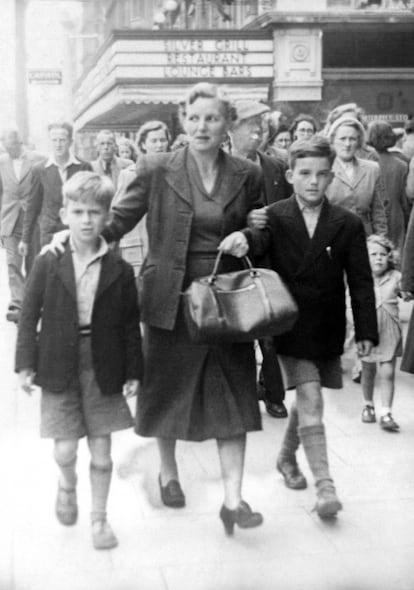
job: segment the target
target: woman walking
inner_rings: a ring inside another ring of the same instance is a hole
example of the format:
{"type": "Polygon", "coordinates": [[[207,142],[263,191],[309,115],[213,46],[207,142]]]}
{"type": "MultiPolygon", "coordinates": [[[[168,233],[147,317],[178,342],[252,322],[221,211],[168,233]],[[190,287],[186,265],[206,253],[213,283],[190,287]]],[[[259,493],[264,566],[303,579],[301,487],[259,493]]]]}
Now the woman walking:
{"type": "Polygon", "coordinates": [[[373,233],[387,235],[387,224],[385,212],[385,193],[378,163],[360,159],[356,155],[357,151],[364,145],[364,138],[365,132],[361,123],[354,117],[345,115],[334,122],[329,131],[329,139],[336,153],[336,157],[333,166],[334,178],[327,190],[327,197],[334,204],[340,205],[356,213],[361,219],[364,225],[367,236],[373,233]]]}
{"type": "MultiPolygon", "coordinates": [[[[162,501],[168,506],[177,508],[185,506],[185,497],[181,487],[175,453],[176,439],[198,441],[216,438],[224,486],[224,500],[220,515],[227,533],[231,535],[235,524],[243,528],[258,526],[262,521],[262,514],[253,512],[242,496],[242,481],[247,432],[261,429],[261,421],[256,392],[255,357],[252,343],[234,343],[211,345],[191,343],[184,320],[181,294],[194,278],[211,273],[220,243],[227,234],[244,228],[249,211],[261,204],[261,179],[259,170],[253,163],[226,154],[220,148],[233,118],[233,109],[220,88],[207,83],[199,83],[190,91],[185,104],[184,122],[189,144],[177,152],[144,156],[138,161],[136,176],[125,194],[113,207],[113,220],[102,235],[109,241],[118,240],[147,213],[149,251],[141,276],[141,318],[145,325],[145,376],[138,399],[136,432],[141,436],[157,437],[160,456],[159,484],[162,501]]],[[[223,255],[220,272],[240,269],[242,265],[236,257],[223,255]]],[[[232,252],[238,256],[244,255],[244,240],[240,239],[240,248],[232,252]]]]}

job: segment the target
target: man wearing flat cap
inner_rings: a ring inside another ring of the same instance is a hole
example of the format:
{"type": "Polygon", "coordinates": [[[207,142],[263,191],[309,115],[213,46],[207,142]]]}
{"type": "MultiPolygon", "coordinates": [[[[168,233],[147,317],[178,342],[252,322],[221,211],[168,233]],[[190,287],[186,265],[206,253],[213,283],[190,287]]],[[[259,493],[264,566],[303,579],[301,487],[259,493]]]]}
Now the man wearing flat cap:
{"type": "MultiPolygon", "coordinates": [[[[263,196],[265,204],[269,205],[279,200],[289,197],[291,193],[290,186],[285,179],[286,163],[266,155],[258,149],[263,139],[263,115],[270,110],[268,106],[260,102],[252,100],[240,100],[235,103],[237,118],[233,125],[230,133],[231,139],[231,151],[232,155],[250,159],[262,168],[264,182],[264,192],[263,196]]],[[[284,403],[285,393],[280,369],[272,338],[259,341],[263,357],[261,376],[259,382],[267,412],[274,418],[283,418],[287,416],[287,411],[284,403]]]]}

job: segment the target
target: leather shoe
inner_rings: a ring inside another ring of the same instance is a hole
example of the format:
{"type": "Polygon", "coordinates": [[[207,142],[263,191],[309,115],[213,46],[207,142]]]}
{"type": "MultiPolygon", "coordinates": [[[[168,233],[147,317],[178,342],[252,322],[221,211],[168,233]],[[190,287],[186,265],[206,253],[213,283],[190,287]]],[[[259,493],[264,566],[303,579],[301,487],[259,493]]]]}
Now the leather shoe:
{"type": "Polygon", "coordinates": [[[337,496],[334,486],[328,484],[318,489],[317,494],[317,501],[314,509],[315,509],[318,515],[322,519],[331,519],[337,516],[338,511],[342,510],[342,505],[337,496]]]}
{"type": "Polygon", "coordinates": [[[398,432],[400,427],[399,426],[395,421],[390,413],[389,413],[380,418],[380,427],[384,430],[386,430],[394,432],[398,432]]]}
{"type": "Polygon", "coordinates": [[[62,487],[59,482],[55,506],[55,513],[58,520],[62,525],[69,526],[74,525],[78,518],[78,510],[76,490],[72,488],[68,490],[62,487]]]}
{"type": "Polygon", "coordinates": [[[251,528],[259,526],[263,523],[263,516],[258,512],[253,512],[250,507],[245,501],[241,501],[235,510],[231,510],[223,505],[219,515],[223,523],[227,535],[233,535],[234,531],[234,525],[236,524],[241,528],[251,528]]]}
{"type": "Polygon", "coordinates": [[[92,540],[94,548],[98,550],[105,550],[114,548],[118,545],[118,541],[111,527],[108,522],[104,519],[100,519],[92,522],[92,540]]]}
{"type": "Polygon", "coordinates": [[[278,403],[272,402],[266,399],[264,400],[265,404],[267,413],[271,416],[275,418],[285,418],[289,415],[288,414],[287,410],[283,402],[278,403]]]}
{"type": "Polygon", "coordinates": [[[181,508],[185,506],[185,497],[179,482],[176,480],[170,480],[166,486],[162,486],[161,479],[161,474],[158,479],[161,497],[163,504],[169,507],[176,508],[181,508]]]}
{"type": "Polygon", "coordinates": [[[300,490],[307,488],[307,482],[305,477],[297,465],[296,461],[283,461],[282,459],[278,458],[276,465],[277,470],[281,473],[284,479],[286,486],[291,489],[300,490]]]}

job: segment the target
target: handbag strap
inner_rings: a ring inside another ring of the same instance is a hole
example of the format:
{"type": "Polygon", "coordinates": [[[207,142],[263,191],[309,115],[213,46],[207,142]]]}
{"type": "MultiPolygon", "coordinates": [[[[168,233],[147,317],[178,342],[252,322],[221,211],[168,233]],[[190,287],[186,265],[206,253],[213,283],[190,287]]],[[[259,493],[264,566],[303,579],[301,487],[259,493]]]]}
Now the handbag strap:
{"type": "MultiPolygon", "coordinates": [[[[264,288],[259,269],[254,268],[250,260],[246,254],[243,259],[243,261],[250,270],[250,275],[254,280],[262,299],[264,309],[270,319],[273,315],[272,307],[265,288],[264,288]]],[[[216,258],[212,273],[208,280],[208,284],[213,285],[216,281],[218,269],[223,252],[220,250],[216,258]]],[[[217,298],[214,295],[214,300],[217,310],[217,314],[220,322],[224,323],[225,320],[217,298]]],[[[215,295],[214,289],[213,294],[215,295]]]]}
{"type": "MultiPolygon", "coordinates": [[[[219,250],[215,262],[212,272],[208,280],[208,284],[211,284],[215,282],[218,272],[219,265],[223,254],[223,250],[219,250]]],[[[243,260],[247,268],[249,268],[252,272],[252,277],[256,277],[260,275],[257,270],[253,268],[253,266],[250,260],[246,254],[243,258],[243,260]]]]}

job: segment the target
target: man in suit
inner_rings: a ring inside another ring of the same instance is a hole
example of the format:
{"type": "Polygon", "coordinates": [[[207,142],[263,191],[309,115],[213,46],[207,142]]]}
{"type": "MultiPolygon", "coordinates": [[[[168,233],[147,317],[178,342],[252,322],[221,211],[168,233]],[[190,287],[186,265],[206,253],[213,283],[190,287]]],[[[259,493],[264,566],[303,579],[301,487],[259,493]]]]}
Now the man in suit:
{"type": "MultiPolygon", "coordinates": [[[[263,138],[264,129],[262,117],[270,108],[258,101],[248,100],[240,100],[235,103],[237,118],[230,132],[232,154],[240,157],[249,159],[259,165],[262,171],[264,185],[263,196],[266,206],[285,198],[291,194],[291,188],[285,177],[287,167],[283,161],[271,157],[258,150],[263,138]]],[[[259,386],[268,414],[275,418],[283,418],[287,416],[287,410],[284,403],[285,394],[282,377],[273,341],[270,337],[259,341],[263,359],[259,380],[259,386]]]]}
{"type": "Polygon", "coordinates": [[[109,130],[101,130],[98,134],[96,140],[96,147],[98,154],[98,158],[91,162],[93,171],[101,175],[106,175],[110,177],[114,185],[116,191],[118,187],[118,179],[121,170],[135,163],[132,160],[116,156],[117,146],[114,134],[109,130]]]}
{"type": "Polygon", "coordinates": [[[33,169],[31,189],[23,224],[23,236],[19,248],[21,254],[26,255],[36,224],[39,220],[40,230],[40,240],[41,246],[48,244],[55,232],[59,231],[65,227],[61,221],[59,213],[62,206],[62,184],[77,172],[83,170],[91,170],[90,164],[79,159],[71,153],[70,149],[73,139],[73,127],[67,122],[49,124],[48,130],[51,152],[46,162],[36,165],[33,169]]]}
{"type": "Polygon", "coordinates": [[[289,389],[296,388],[296,404],[292,408],[276,466],[290,489],[302,489],[306,487],[306,480],[296,461],[296,452],[301,441],[316,484],[317,498],[315,509],[320,518],[333,518],[342,507],[338,499],[329,467],[323,415],[322,388],[338,389],[342,387],[342,374],[340,362],[345,336],[345,275],[350,294],[358,353],[361,358],[368,355],[373,345],[378,343],[375,297],[363,223],[357,215],[340,206],[330,203],[326,196],[326,190],[333,178],[332,167],[334,152],[326,139],[315,136],[309,140],[295,142],[290,149],[290,168],[286,176],[294,187],[294,195],[269,207],[267,211],[267,223],[264,229],[246,230],[252,249],[259,253],[267,252],[270,259],[270,266],[280,274],[298,304],[299,318],[291,331],[275,338],[280,361],[283,367],[289,389]]]}
{"type": "Polygon", "coordinates": [[[19,253],[18,246],[22,236],[24,212],[26,208],[28,198],[30,193],[32,169],[34,165],[44,160],[43,156],[25,149],[17,129],[6,129],[2,135],[2,141],[5,151],[0,157],[0,240],[6,252],[9,286],[11,296],[6,317],[10,321],[18,322],[22,302],[25,277],[29,272],[34,257],[38,250],[38,232],[34,232],[32,240],[29,244],[27,254],[24,259],[19,253]]]}

